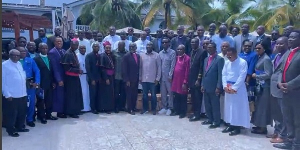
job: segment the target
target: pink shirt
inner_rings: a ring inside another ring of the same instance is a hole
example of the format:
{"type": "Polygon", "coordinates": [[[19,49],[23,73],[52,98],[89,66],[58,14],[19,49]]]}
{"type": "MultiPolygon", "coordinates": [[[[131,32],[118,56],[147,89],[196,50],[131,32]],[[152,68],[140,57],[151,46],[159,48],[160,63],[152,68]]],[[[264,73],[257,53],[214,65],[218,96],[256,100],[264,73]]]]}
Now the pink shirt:
{"type": "Polygon", "coordinates": [[[187,84],[188,82],[188,75],[190,67],[190,58],[189,56],[184,54],[183,56],[177,56],[177,59],[175,67],[174,72],[172,83],[171,90],[174,92],[181,94],[188,94],[188,91],[183,91],[182,86],[183,84],[187,84]]]}

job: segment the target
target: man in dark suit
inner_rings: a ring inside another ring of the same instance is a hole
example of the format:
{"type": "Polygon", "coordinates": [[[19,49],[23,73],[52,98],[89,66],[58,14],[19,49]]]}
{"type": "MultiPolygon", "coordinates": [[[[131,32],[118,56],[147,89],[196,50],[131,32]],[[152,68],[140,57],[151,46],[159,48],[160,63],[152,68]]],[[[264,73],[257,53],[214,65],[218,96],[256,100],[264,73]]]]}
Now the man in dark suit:
{"type": "Polygon", "coordinates": [[[173,38],[172,37],[171,44],[171,49],[177,49],[178,46],[182,44],[183,45],[184,45],[186,49],[185,50],[186,54],[189,55],[190,55],[191,47],[190,49],[191,45],[190,47],[191,42],[191,38],[190,40],[187,36],[184,35],[184,26],[180,25],[179,25],[177,29],[177,32],[178,36],[173,38]]]}
{"type": "Polygon", "coordinates": [[[62,45],[62,47],[65,42],[65,40],[61,35],[62,31],[61,33],[61,28],[60,27],[56,27],[54,32],[55,34],[54,35],[49,37],[47,41],[48,49],[50,50],[54,48],[55,46],[55,42],[54,44],[56,37],[61,37],[62,41],[63,39],[62,45]]]}
{"type": "Polygon", "coordinates": [[[127,108],[128,112],[132,115],[135,115],[134,108],[135,110],[136,104],[138,91],[139,77],[140,55],[136,54],[136,51],[137,47],[135,43],[130,43],[129,47],[130,51],[130,52],[125,55],[123,59],[123,64],[122,69],[123,79],[125,83],[126,81],[126,90],[127,108]]]}
{"type": "Polygon", "coordinates": [[[99,99],[100,97],[99,91],[100,85],[101,74],[100,73],[100,67],[97,66],[97,61],[99,58],[100,57],[98,51],[99,53],[100,45],[99,47],[99,42],[94,42],[92,45],[92,47],[93,51],[86,55],[85,62],[85,66],[87,73],[87,79],[89,86],[90,104],[91,109],[92,113],[97,114],[98,114],[101,108],[99,99]]]}
{"type": "Polygon", "coordinates": [[[133,27],[128,27],[127,32],[128,33],[127,40],[132,41],[130,42],[134,42],[138,40],[139,39],[135,36],[134,35],[134,31],[133,27]]]}
{"type": "Polygon", "coordinates": [[[273,63],[273,73],[271,77],[270,87],[271,97],[271,111],[272,119],[273,119],[275,123],[274,130],[274,134],[266,136],[272,138],[270,143],[282,143],[283,141],[286,137],[286,127],[284,121],[283,123],[282,106],[282,102],[283,92],[279,89],[277,88],[277,84],[279,76],[281,73],[280,67],[281,69],[283,62],[283,57],[287,54],[288,48],[288,38],[286,37],[281,37],[277,39],[276,40],[276,52],[279,54],[276,54],[272,63],[273,63]]]}
{"type": "Polygon", "coordinates": [[[37,119],[41,121],[42,124],[46,124],[48,119],[49,120],[57,120],[57,118],[51,115],[52,111],[53,103],[53,97],[52,93],[55,86],[55,84],[53,84],[53,74],[52,67],[50,63],[50,60],[47,55],[48,51],[48,47],[46,43],[40,43],[39,46],[40,55],[36,56],[34,59],[37,65],[40,70],[41,79],[40,82],[40,87],[43,91],[44,95],[43,97],[37,96],[37,100],[38,99],[36,104],[37,108],[37,119]]]}
{"type": "Polygon", "coordinates": [[[152,41],[153,45],[154,51],[158,53],[163,49],[162,45],[163,33],[162,29],[158,29],[157,32],[157,37],[152,41]]]}
{"type": "Polygon", "coordinates": [[[64,75],[65,73],[62,65],[60,62],[66,51],[63,48],[62,50],[63,42],[63,41],[61,37],[55,37],[55,47],[50,50],[48,54],[48,57],[52,66],[53,69],[54,81],[56,85],[56,86],[53,93],[53,111],[56,112],[57,112],[57,117],[62,118],[66,118],[66,116],[64,114],[64,75]]]}
{"type": "Polygon", "coordinates": [[[207,56],[207,52],[202,49],[202,47],[199,47],[199,40],[198,38],[194,38],[191,42],[191,46],[192,48],[190,60],[191,60],[190,68],[188,85],[189,85],[191,96],[192,105],[193,115],[189,117],[190,119],[190,121],[199,121],[200,119],[201,110],[202,102],[203,95],[200,90],[201,90],[201,84],[202,74],[203,70],[204,60],[207,56]]]}
{"type": "Polygon", "coordinates": [[[49,40],[46,36],[46,32],[45,28],[42,28],[38,29],[38,32],[39,38],[35,39],[34,42],[36,46],[36,53],[38,53],[39,48],[39,44],[42,43],[48,43],[48,39],[49,40]]]}
{"type": "Polygon", "coordinates": [[[283,64],[281,69],[283,73],[279,75],[278,83],[278,87],[283,91],[283,100],[282,102],[284,119],[286,123],[288,136],[287,137],[289,140],[285,143],[281,145],[274,145],[274,147],[285,149],[300,150],[300,115],[299,117],[300,111],[299,107],[300,105],[299,97],[300,89],[300,34],[300,30],[293,30],[289,36],[288,45],[292,49],[285,56],[283,60],[283,64]]]}
{"type": "Polygon", "coordinates": [[[209,57],[205,58],[204,63],[203,71],[202,84],[201,90],[204,94],[204,98],[206,114],[208,118],[209,119],[201,124],[205,125],[212,124],[208,127],[211,129],[219,127],[221,122],[220,101],[220,95],[222,88],[222,71],[224,64],[224,59],[220,56],[217,53],[216,49],[216,45],[215,43],[211,43],[207,46],[207,50],[210,55],[209,57]]]}

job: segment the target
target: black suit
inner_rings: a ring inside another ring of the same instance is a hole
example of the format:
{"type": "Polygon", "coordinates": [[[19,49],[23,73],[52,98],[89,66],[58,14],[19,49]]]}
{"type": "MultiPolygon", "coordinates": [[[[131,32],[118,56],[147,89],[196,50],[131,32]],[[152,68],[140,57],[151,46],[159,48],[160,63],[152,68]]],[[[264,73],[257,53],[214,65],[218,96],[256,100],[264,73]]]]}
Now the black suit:
{"type": "Polygon", "coordinates": [[[183,35],[180,39],[179,36],[175,37],[171,39],[171,49],[175,50],[176,51],[178,46],[181,44],[183,44],[185,47],[185,53],[188,55],[190,55],[191,48],[190,44],[191,46],[190,42],[191,44],[191,38],[190,40],[187,36],[183,35]]]}
{"type": "Polygon", "coordinates": [[[190,90],[192,103],[192,108],[195,116],[196,116],[200,115],[201,111],[202,100],[203,96],[202,92],[200,90],[201,82],[201,78],[198,78],[198,76],[200,77],[204,76],[202,75],[204,64],[204,60],[207,56],[207,52],[202,49],[203,48],[197,48],[199,49],[195,51],[191,51],[191,60],[189,76],[188,82],[190,90]],[[195,84],[197,80],[199,84],[199,86],[196,86],[195,84]]]}
{"type": "Polygon", "coordinates": [[[100,71],[100,67],[96,65],[99,58],[99,54],[96,55],[94,52],[90,52],[90,53],[86,55],[85,62],[85,66],[87,73],[87,79],[89,86],[90,104],[91,110],[94,111],[100,111],[101,108],[100,103],[100,95],[98,91],[100,86],[100,82],[101,76],[100,71]],[[92,81],[95,81],[96,85],[92,85],[92,81]]]}
{"type": "Polygon", "coordinates": [[[139,75],[140,57],[138,54],[136,54],[137,58],[137,62],[136,62],[132,53],[128,52],[123,58],[122,75],[124,82],[130,82],[130,87],[126,87],[126,91],[127,107],[128,111],[132,111],[135,109],[136,105],[138,90],[139,75]]]}
{"type": "Polygon", "coordinates": [[[36,56],[34,59],[40,71],[41,78],[40,83],[40,89],[41,87],[44,91],[44,99],[37,97],[37,105],[36,103],[37,109],[37,117],[40,118],[45,118],[45,114],[47,116],[51,116],[53,104],[52,95],[53,90],[52,83],[54,82],[53,78],[53,74],[52,67],[50,61],[50,59],[48,59],[49,61],[49,69],[47,66],[41,57],[42,56],[36,56]]]}
{"type": "Polygon", "coordinates": [[[158,53],[162,50],[163,50],[162,39],[163,38],[157,38],[152,41],[153,45],[154,51],[158,53]],[[161,39],[160,44],[160,48],[159,45],[159,39],[161,39]]]}
{"type": "MultiPolygon", "coordinates": [[[[135,36],[132,36],[132,42],[134,42],[138,40],[139,39],[135,36]]],[[[130,42],[129,36],[127,36],[127,40],[129,40],[130,42]]]]}

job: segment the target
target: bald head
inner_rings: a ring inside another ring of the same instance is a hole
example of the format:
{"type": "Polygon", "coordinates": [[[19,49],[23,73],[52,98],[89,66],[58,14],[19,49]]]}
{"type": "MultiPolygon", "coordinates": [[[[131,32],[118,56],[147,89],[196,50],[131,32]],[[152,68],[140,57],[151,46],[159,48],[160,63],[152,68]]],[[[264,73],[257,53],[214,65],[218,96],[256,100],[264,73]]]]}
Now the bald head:
{"type": "Polygon", "coordinates": [[[73,51],[76,51],[78,49],[79,43],[77,40],[73,40],[73,42],[72,40],[70,44],[71,48],[69,48],[73,51]]]}
{"type": "Polygon", "coordinates": [[[40,53],[43,55],[47,55],[48,51],[48,45],[45,43],[40,43],[38,48],[40,53]]]}
{"type": "Polygon", "coordinates": [[[119,41],[118,44],[118,51],[123,52],[125,51],[125,42],[123,41],[119,41]]]}
{"type": "Polygon", "coordinates": [[[142,31],[140,35],[141,40],[146,40],[147,34],[147,32],[146,31],[142,31]]]}
{"type": "Polygon", "coordinates": [[[31,41],[27,43],[26,47],[30,54],[31,53],[35,53],[36,49],[36,46],[34,42],[31,41]]]}
{"type": "Polygon", "coordinates": [[[227,34],[227,27],[225,25],[221,25],[219,28],[219,36],[222,38],[226,36],[227,34]]]}
{"type": "Polygon", "coordinates": [[[15,63],[17,63],[20,59],[20,52],[18,50],[14,49],[13,49],[9,51],[9,57],[11,60],[12,61],[15,63]]]}
{"type": "Polygon", "coordinates": [[[263,35],[265,32],[265,27],[263,25],[259,25],[261,26],[258,26],[256,31],[259,36],[263,35]]]}
{"type": "Polygon", "coordinates": [[[184,26],[183,25],[179,25],[177,28],[177,32],[178,36],[181,36],[179,37],[183,36],[184,32],[184,26]]]}
{"type": "Polygon", "coordinates": [[[288,50],[288,38],[284,36],[279,38],[276,40],[276,43],[274,53],[283,53],[288,50]]]}

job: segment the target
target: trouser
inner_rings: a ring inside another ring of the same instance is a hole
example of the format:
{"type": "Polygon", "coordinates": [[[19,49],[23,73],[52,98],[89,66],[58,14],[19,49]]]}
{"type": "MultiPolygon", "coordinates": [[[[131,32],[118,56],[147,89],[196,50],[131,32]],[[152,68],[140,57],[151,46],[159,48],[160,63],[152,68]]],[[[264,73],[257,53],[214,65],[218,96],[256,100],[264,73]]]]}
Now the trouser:
{"type": "Polygon", "coordinates": [[[126,92],[125,87],[126,85],[124,81],[123,80],[119,80],[115,79],[114,86],[115,103],[115,109],[123,109],[125,108],[126,100],[126,92]]]}
{"type": "Polygon", "coordinates": [[[192,107],[193,112],[196,117],[200,117],[201,111],[202,102],[203,96],[202,91],[201,93],[200,88],[196,87],[192,88],[190,90],[191,95],[192,107]]]}
{"type": "Polygon", "coordinates": [[[96,84],[94,85],[91,84],[91,82],[89,82],[89,90],[90,102],[90,106],[92,111],[100,111],[101,107],[100,109],[100,96],[99,98],[100,93],[98,92],[99,90],[100,85],[99,81],[96,81],[96,84]]]}
{"type": "Polygon", "coordinates": [[[163,81],[159,84],[161,85],[160,89],[161,95],[162,105],[164,109],[173,109],[173,94],[171,90],[171,82],[167,81],[163,81]]]}
{"type": "Polygon", "coordinates": [[[276,134],[280,135],[281,138],[286,138],[286,136],[287,132],[285,123],[283,117],[285,117],[281,114],[283,113],[282,106],[282,98],[278,98],[271,96],[271,104],[272,118],[274,119],[275,125],[274,127],[275,131],[274,129],[274,134],[276,134]]]}
{"type": "Polygon", "coordinates": [[[27,96],[19,98],[12,98],[12,100],[4,99],[3,100],[3,118],[6,129],[7,132],[10,133],[16,132],[18,129],[22,129],[25,123],[26,114],[27,108],[27,96]]]}
{"type": "Polygon", "coordinates": [[[299,107],[300,105],[299,96],[299,92],[295,91],[290,91],[292,92],[283,95],[282,103],[283,111],[283,118],[286,124],[287,130],[287,138],[289,139],[293,139],[293,147],[295,150],[299,150],[300,148],[300,111],[299,107]]]}
{"type": "Polygon", "coordinates": [[[126,87],[126,92],[127,106],[127,110],[130,111],[134,111],[135,107],[136,109],[136,104],[138,92],[138,83],[137,81],[135,82],[130,82],[130,86],[128,87],[126,87]]]}
{"type": "Polygon", "coordinates": [[[30,88],[32,89],[27,89],[27,92],[29,104],[27,111],[26,123],[27,122],[33,122],[35,113],[35,107],[36,93],[36,89],[34,89],[30,88]]]}
{"type": "Polygon", "coordinates": [[[187,109],[187,94],[181,94],[174,92],[175,99],[174,100],[174,108],[177,113],[181,115],[186,115],[187,109]]]}
{"type": "Polygon", "coordinates": [[[225,96],[222,94],[221,93],[220,100],[220,107],[221,119],[224,119],[224,110],[225,100],[225,96]]]}
{"type": "Polygon", "coordinates": [[[46,116],[50,117],[52,112],[53,106],[52,90],[50,86],[50,88],[46,90],[44,90],[44,99],[42,99],[38,97],[37,98],[37,105],[36,103],[37,109],[37,118],[43,119],[41,118],[46,118],[46,116]]]}
{"type": "Polygon", "coordinates": [[[149,90],[151,94],[151,109],[152,111],[156,111],[157,101],[156,92],[156,88],[155,83],[146,82],[142,82],[143,94],[143,109],[144,111],[148,111],[149,109],[149,105],[148,96],[149,90]]]}
{"type": "Polygon", "coordinates": [[[220,110],[220,96],[218,95],[215,94],[217,93],[212,93],[204,92],[204,98],[206,113],[207,116],[209,121],[214,123],[216,124],[220,124],[221,115],[220,110]]]}

